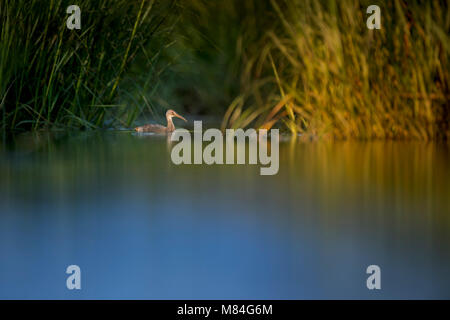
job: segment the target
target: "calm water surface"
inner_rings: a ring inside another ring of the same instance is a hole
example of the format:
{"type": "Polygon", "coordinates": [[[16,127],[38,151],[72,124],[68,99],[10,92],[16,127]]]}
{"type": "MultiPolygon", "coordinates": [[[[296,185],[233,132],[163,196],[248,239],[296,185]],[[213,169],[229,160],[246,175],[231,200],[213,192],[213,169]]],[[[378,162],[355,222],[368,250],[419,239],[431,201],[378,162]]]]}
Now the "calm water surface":
{"type": "Polygon", "coordinates": [[[128,132],[49,134],[22,135],[4,138],[0,145],[0,298],[79,299],[103,298],[200,299],[399,298],[450,298],[450,151],[446,144],[411,142],[334,143],[320,142],[307,143],[286,140],[280,144],[280,170],[276,176],[259,176],[259,165],[177,166],[170,161],[170,147],[164,137],[134,135],[128,132]],[[372,264],[380,265],[382,274],[382,290],[370,292],[366,287],[366,267],[372,264]],[[66,290],[66,267],[72,264],[80,265],[82,274],[82,291],[66,290]]]}

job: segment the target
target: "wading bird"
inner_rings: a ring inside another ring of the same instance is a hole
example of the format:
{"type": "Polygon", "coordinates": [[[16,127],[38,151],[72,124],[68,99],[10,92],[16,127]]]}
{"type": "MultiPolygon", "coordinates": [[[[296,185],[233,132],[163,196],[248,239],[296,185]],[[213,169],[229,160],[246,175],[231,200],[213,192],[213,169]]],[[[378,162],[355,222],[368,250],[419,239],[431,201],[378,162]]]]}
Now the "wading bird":
{"type": "Polygon", "coordinates": [[[140,132],[145,132],[164,133],[169,133],[174,131],[175,127],[172,120],[173,117],[177,117],[187,122],[187,120],[172,110],[168,110],[166,113],[167,125],[167,127],[161,125],[155,124],[149,124],[135,128],[135,131],[140,132]]]}

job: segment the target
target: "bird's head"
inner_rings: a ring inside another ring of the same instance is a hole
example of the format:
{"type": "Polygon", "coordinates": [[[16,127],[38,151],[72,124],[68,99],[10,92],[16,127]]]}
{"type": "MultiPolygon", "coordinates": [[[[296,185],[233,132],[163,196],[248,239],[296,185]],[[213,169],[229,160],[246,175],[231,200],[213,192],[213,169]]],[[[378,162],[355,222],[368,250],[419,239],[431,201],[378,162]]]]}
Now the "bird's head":
{"type": "Polygon", "coordinates": [[[183,117],[174,111],[174,110],[171,109],[166,112],[166,117],[167,119],[171,119],[173,117],[177,117],[185,121],[186,122],[188,121],[183,117]]]}

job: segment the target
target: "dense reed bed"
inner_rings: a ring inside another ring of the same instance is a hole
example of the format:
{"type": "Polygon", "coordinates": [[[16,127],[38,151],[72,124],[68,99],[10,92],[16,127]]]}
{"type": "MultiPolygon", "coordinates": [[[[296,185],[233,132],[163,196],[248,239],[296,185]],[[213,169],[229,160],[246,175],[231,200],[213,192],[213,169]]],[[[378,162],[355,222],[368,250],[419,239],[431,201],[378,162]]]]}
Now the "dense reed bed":
{"type": "Polygon", "coordinates": [[[0,3],[0,102],[1,126],[6,129],[71,128],[100,128],[110,126],[131,126],[136,119],[148,113],[153,120],[168,107],[191,114],[207,114],[223,118],[222,128],[233,127],[278,128],[307,138],[370,139],[424,139],[446,138],[450,136],[449,83],[449,58],[450,10],[446,0],[421,1],[315,0],[249,0],[209,1],[205,0],[167,1],[140,0],[132,1],[119,0],[77,1],[83,10],[82,29],[70,31],[65,26],[69,1],[5,0],[0,3]],[[374,3],[381,7],[381,30],[368,30],[366,8],[374,3]]]}
{"type": "Polygon", "coordinates": [[[121,86],[123,78],[129,75],[130,66],[135,57],[140,54],[154,37],[160,38],[164,22],[164,15],[160,12],[168,12],[169,0],[163,4],[145,0],[134,1],[122,0],[109,1],[105,0],[92,1],[82,0],[75,2],[82,9],[81,30],[69,30],[66,26],[67,17],[66,8],[73,3],[69,1],[51,0],[2,0],[0,4],[0,109],[2,116],[1,126],[5,129],[74,128],[99,128],[109,124],[112,120],[122,118],[131,123],[138,112],[137,106],[122,107],[118,102],[118,97],[123,90],[121,86]]]}
{"type": "Polygon", "coordinates": [[[447,1],[376,1],[381,7],[381,30],[369,30],[366,26],[366,9],[374,1],[352,0],[337,1],[295,0],[278,1],[270,0],[272,15],[268,14],[264,20],[269,21],[260,37],[255,40],[253,30],[246,41],[246,32],[242,34],[243,45],[240,54],[242,58],[241,93],[230,106],[224,117],[223,127],[239,127],[252,126],[269,128],[279,124],[294,134],[301,133],[306,137],[363,138],[403,138],[426,139],[449,137],[450,112],[449,107],[449,51],[450,13],[447,1]]]}

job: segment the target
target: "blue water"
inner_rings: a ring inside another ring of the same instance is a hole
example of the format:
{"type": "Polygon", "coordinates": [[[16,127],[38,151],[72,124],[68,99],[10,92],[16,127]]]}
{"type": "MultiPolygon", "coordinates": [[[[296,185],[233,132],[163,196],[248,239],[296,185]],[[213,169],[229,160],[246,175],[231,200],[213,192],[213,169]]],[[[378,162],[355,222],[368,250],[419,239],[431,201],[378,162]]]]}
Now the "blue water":
{"type": "Polygon", "coordinates": [[[450,298],[450,178],[448,146],[415,142],[364,143],[283,141],[280,146],[280,170],[276,176],[259,176],[259,166],[241,165],[185,165],[175,166],[170,159],[170,146],[164,137],[139,136],[126,132],[42,134],[7,137],[0,146],[0,299],[216,299],[407,298],[450,298]],[[67,290],[65,268],[74,264],[81,268],[81,290],[67,290]],[[381,290],[368,290],[366,268],[373,264],[381,267],[381,290]]]}

